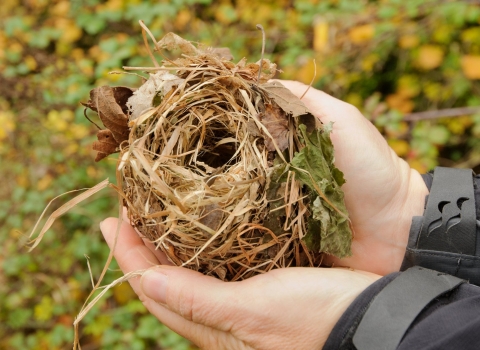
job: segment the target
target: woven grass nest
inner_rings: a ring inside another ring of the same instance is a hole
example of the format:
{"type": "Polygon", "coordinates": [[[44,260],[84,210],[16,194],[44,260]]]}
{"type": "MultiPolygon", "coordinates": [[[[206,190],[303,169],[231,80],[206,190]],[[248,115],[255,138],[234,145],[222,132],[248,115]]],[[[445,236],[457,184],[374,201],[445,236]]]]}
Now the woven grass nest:
{"type": "Polygon", "coordinates": [[[265,59],[249,64],[244,58],[235,64],[227,49],[203,48],[170,33],[155,44],[156,50],[180,50],[177,60],[164,59],[160,65],[154,60],[154,66],[135,68],[149,73],[149,77],[139,88],[103,86],[93,89],[85,106],[97,112],[105,127],[99,131],[94,147],[98,152],[97,161],[115,152],[120,152],[117,171],[122,183],[118,184],[130,221],[140,234],[152,242],[176,265],[183,266],[229,281],[241,280],[274,268],[296,266],[320,266],[322,253],[343,257],[349,255],[352,235],[341,189],[344,180],[341,172],[333,165],[334,155],[330,136],[331,126],[318,123],[301,101],[279,83],[269,81],[277,72],[276,65],[265,59]]]}

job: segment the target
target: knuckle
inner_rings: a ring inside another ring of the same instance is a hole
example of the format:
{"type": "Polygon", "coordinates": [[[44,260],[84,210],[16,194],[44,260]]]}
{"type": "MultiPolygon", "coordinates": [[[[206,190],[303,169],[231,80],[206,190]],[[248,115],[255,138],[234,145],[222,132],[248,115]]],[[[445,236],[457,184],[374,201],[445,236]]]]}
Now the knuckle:
{"type": "Polygon", "coordinates": [[[194,320],[195,296],[195,290],[188,291],[188,290],[182,287],[182,291],[178,295],[176,299],[177,307],[174,308],[178,310],[180,316],[187,320],[195,322],[194,320]]]}

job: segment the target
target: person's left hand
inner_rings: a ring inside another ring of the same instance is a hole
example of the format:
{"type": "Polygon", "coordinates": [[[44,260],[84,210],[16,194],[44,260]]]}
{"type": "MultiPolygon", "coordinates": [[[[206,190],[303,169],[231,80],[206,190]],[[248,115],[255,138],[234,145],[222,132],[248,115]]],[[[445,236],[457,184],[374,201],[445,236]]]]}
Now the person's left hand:
{"type": "MultiPolygon", "coordinates": [[[[128,223],[122,222],[114,254],[116,259],[124,273],[139,270],[149,269],[141,278],[134,278],[129,281],[142,302],[150,312],[171,329],[205,349],[318,349],[322,347],[339,318],[350,304],[363,290],[380,277],[372,273],[334,268],[295,268],[277,269],[240,282],[223,282],[219,280],[185,268],[169,266],[159,264],[164,258],[160,252],[151,250],[128,223]]],[[[118,219],[110,218],[102,222],[101,229],[109,246],[113,247],[118,219]]]]}

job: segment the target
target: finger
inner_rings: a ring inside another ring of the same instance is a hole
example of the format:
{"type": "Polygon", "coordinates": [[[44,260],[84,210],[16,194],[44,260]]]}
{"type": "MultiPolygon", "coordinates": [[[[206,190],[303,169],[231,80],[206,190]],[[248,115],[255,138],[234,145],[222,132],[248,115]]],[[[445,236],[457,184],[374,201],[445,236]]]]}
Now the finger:
{"type": "MultiPolygon", "coordinates": [[[[151,267],[154,262],[158,263],[154,254],[144,245],[143,241],[129,224],[124,221],[121,225],[114,251],[114,255],[120,267],[124,273],[147,269],[151,267]]],[[[169,310],[164,306],[159,304],[154,300],[147,298],[143,292],[138,278],[133,278],[128,281],[136,293],[149,311],[163,323],[170,327],[174,331],[195,342],[200,345],[206,332],[211,331],[206,327],[184,319],[181,315],[169,310]]],[[[109,218],[101,223],[101,230],[110,249],[114,247],[117,227],[119,220],[115,218],[109,218]]],[[[217,336],[222,336],[219,334],[214,334],[217,336]]]]}
{"type": "MultiPolygon", "coordinates": [[[[145,270],[151,267],[160,264],[156,257],[144,244],[142,240],[128,223],[122,220],[122,222],[117,235],[117,228],[120,221],[116,218],[108,218],[100,224],[101,231],[110,249],[114,249],[114,256],[122,270],[125,274],[134,271],[145,270]],[[118,241],[115,242],[116,236],[118,241]]],[[[140,290],[138,278],[133,278],[128,281],[138,295],[140,290]]]]}
{"type": "Polygon", "coordinates": [[[168,309],[179,315],[185,320],[204,325],[221,331],[228,332],[232,329],[236,312],[236,308],[239,303],[239,293],[233,293],[234,287],[239,285],[236,283],[226,283],[212,277],[202,275],[201,273],[179,267],[160,266],[150,269],[142,276],[141,285],[143,291],[147,297],[152,299],[156,302],[167,306],[168,309]]]}
{"type": "Polygon", "coordinates": [[[191,341],[202,349],[247,349],[249,348],[230,333],[206,326],[202,324],[189,321],[173,311],[144,296],[143,303],[152,315],[154,315],[158,320],[176,333],[191,341]],[[237,345],[235,343],[242,343],[237,345]]]}
{"type": "Polygon", "coordinates": [[[351,114],[355,107],[324,92],[297,81],[285,80],[277,80],[283,85],[304,102],[313,114],[324,123],[334,122],[345,119],[351,119],[351,114]]]}

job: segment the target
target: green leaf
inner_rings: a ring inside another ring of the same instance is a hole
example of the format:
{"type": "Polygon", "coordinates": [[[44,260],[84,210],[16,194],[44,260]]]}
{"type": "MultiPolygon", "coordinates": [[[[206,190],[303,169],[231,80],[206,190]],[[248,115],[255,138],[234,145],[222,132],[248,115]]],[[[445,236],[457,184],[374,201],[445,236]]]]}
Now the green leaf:
{"type": "Polygon", "coordinates": [[[334,149],[330,137],[333,123],[329,123],[322,129],[318,129],[308,134],[304,125],[299,126],[300,135],[304,142],[305,146],[291,161],[292,169],[295,173],[298,180],[309,188],[310,192],[312,215],[308,222],[308,231],[304,239],[309,249],[334,255],[338,257],[345,257],[351,255],[351,247],[352,233],[350,229],[343,193],[340,187],[346,182],[342,172],[334,166],[334,149]]]}

